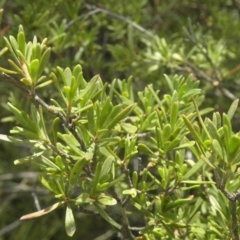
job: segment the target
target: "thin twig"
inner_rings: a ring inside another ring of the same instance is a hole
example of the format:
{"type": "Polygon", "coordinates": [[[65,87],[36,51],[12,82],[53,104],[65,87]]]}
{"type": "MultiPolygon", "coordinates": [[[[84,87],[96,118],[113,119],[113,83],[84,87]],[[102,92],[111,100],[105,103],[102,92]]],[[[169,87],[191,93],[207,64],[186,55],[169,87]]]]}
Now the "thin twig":
{"type": "Polygon", "coordinates": [[[95,9],[91,11],[86,14],[78,16],[78,17],[72,20],[66,24],[65,29],[66,30],[74,24],[74,23],[83,18],[88,17],[102,11],[99,10],[101,9],[95,9]]]}
{"type": "Polygon", "coordinates": [[[128,228],[132,231],[141,231],[145,229],[147,227],[143,226],[145,227],[130,227],[128,228]]]}
{"type": "Polygon", "coordinates": [[[232,223],[232,230],[234,237],[235,240],[239,240],[240,239],[238,233],[238,221],[237,214],[236,201],[237,200],[231,202],[231,207],[232,223]]]}
{"type": "MultiPolygon", "coordinates": [[[[113,187],[109,189],[109,190],[111,194],[117,201],[117,206],[119,211],[120,217],[119,216],[121,223],[122,227],[121,232],[125,240],[132,240],[134,239],[134,235],[132,233],[129,228],[130,228],[129,222],[126,213],[125,208],[123,208],[123,205],[121,200],[119,196],[114,187],[113,187]]],[[[115,217],[114,219],[116,219],[115,217]]]]}
{"type": "Polygon", "coordinates": [[[125,17],[110,11],[87,3],[84,3],[85,6],[90,10],[98,10],[98,11],[106,14],[123,21],[134,27],[136,29],[146,34],[147,35],[152,38],[155,38],[154,34],[153,34],[149,31],[144,28],[135,22],[125,17]]]}
{"type": "Polygon", "coordinates": [[[0,230],[0,236],[2,236],[6,234],[14,229],[19,226],[22,222],[21,220],[17,220],[15,221],[1,229],[0,230]]]}

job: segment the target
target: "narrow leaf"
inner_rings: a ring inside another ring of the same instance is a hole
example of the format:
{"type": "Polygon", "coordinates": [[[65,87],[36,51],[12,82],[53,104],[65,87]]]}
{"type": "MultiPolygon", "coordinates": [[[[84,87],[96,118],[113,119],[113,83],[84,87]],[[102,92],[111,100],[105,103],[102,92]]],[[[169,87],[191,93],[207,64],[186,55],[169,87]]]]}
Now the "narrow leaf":
{"type": "Polygon", "coordinates": [[[65,226],[66,232],[68,236],[72,237],[76,230],[75,220],[73,214],[72,209],[70,205],[67,205],[65,219],[65,226]]]}
{"type": "Polygon", "coordinates": [[[235,113],[237,109],[238,105],[239,99],[235,99],[237,100],[234,100],[229,109],[227,115],[229,118],[231,120],[235,113]]]}
{"type": "Polygon", "coordinates": [[[61,205],[64,204],[64,201],[63,201],[56,203],[51,206],[36,212],[22,216],[20,219],[21,220],[26,220],[35,218],[40,217],[47,214],[51,212],[57,208],[61,205]]]}

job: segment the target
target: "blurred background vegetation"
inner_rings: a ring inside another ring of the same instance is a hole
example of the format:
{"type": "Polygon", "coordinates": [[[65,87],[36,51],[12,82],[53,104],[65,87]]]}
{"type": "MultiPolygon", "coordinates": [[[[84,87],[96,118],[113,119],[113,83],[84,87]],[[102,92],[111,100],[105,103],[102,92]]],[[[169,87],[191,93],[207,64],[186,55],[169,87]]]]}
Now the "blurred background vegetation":
{"type": "MultiPolygon", "coordinates": [[[[55,71],[56,66],[71,67],[79,63],[83,66],[85,80],[99,73],[105,82],[110,82],[115,78],[125,79],[132,75],[136,92],[148,84],[153,84],[155,88],[160,89],[161,96],[167,92],[163,74],[172,75],[178,74],[186,76],[192,74],[194,79],[199,79],[205,95],[204,106],[213,107],[218,111],[227,111],[232,100],[240,96],[240,50],[239,46],[240,32],[240,0],[234,0],[124,0],[120,1],[110,0],[75,1],[67,0],[43,0],[39,1],[21,0],[0,0],[0,6],[4,11],[0,32],[0,66],[5,67],[10,65],[7,60],[9,54],[5,49],[3,36],[16,35],[20,24],[24,27],[26,36],[29,41],[36,35],[40,41],[47,37],[48,44],[52,49],[51,60],[46,72],[55,71]]],[[[68,239],[64,227],[64,210],[59,210],[41,218],[22,223],[18,220],[20,216],[36,210],[36,204],[40,204],[41,208],[48,207],[53,200],[52,195],[40,186],[37,179],[37,173],[32,165],[13,166],[13,160],[27,154],[29,149],[24,146],[14,146],[0,142],[0,240],[31,239],[47,240],[52,239],[68,239]]],[[[118,239],[109,225],[99,218],[76,213],[77,232],[72,239],[98,240],[111,239],[118,239]]],[[[10,101],[17,106],[27,106],[24,97],[20,102],[16,100],[20,93],[9,85],[0,82],[0,134],[8,134],[14,123],[6,107],[6,102],[10,101]]],[[[49,87],[40,93],[42,97],[47,99],[55,97],[54,88],[49,87]]],[[[236,114],[233,125],[237,131],[239,128],[239,114],[236,114]]]]}

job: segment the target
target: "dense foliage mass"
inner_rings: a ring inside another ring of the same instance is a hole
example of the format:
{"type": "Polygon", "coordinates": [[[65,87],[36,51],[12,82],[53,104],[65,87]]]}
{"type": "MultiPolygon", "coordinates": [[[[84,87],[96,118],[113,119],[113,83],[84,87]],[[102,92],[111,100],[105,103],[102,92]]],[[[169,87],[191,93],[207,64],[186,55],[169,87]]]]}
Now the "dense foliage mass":
{"type": "Polygon", "coordinates": [[[1,6],[4,10],[1,29],[0,90],[1,107],[0,144],[0,195],[2,200],[0,207],[0,239],[53,239],[66,239],[67,235],[73,239],[217,239],[239,239],[239,177],[240,136],[238,132],[239,58],[240,52],[238,47],[240,6],[238,1],[148,1],[144,0],[120,1],[48,1],[33,2],[29,1],[0,1],[1,6]]]}

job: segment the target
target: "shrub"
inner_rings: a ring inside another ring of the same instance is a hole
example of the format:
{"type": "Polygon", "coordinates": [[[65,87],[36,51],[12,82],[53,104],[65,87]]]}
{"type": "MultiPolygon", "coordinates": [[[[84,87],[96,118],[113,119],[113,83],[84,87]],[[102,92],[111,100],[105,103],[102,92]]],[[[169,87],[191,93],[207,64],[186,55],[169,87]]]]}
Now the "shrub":
{"type": "Polygon", "coordinates": [[[22,108],[10,101],[7,106],[14,116],[16,123],[11,132],[14,136],[0,135],[2,141],[27,145],[31,150],[31,155],[15,160],[14,164],[35,164],[39,171],[39,179],[43,186],[51,192],[55,198],[55,203],[44,209],[22,216],[22,220],[35,218],[47,214],[59,207],[66,207],[65,224],[67,234],[72,237],[77,227],[75,223],[74,216],[77,211],[101,216],[120,233],[123,239],[239,239],[238,220],[239,209],[237,205],[240,194],[238,190],[240,186],[238,166],[240,150],[240,135],[232,130],[231,120],[237,108],[238,100],[234,101],[225,115],[214,111],[211,119],[202,117],[214,109],[208,108],[200,108],[204,98],[199,87],[199,82],[189,77],[176,76],[172,77],[164,76],[169,89],[167,94],[161,95],[151,84],[146,86],[144,90],[137,93],[133,90],[132,78],[125,80],[116,79],[110,83],[104,83],[98,74],[88,81],[84,79],[81,65],[76,65],[72,69],[53,66],[50,74],[44,74],[44,70],[48,64],[51,49],[46,46],[46,39],[39,43],[35,36],[32,42],[26,42],[23,29],[20,25],[17,37],[4,38],[11,55],[10,63],[12,68],[1,68],[0,80],[13,85],[22,93],[18,98],[24,97],[28,103],[22,108]],[[52,83],[55,87],[55,93],[47,98],[41,94],[52,83]]]}

